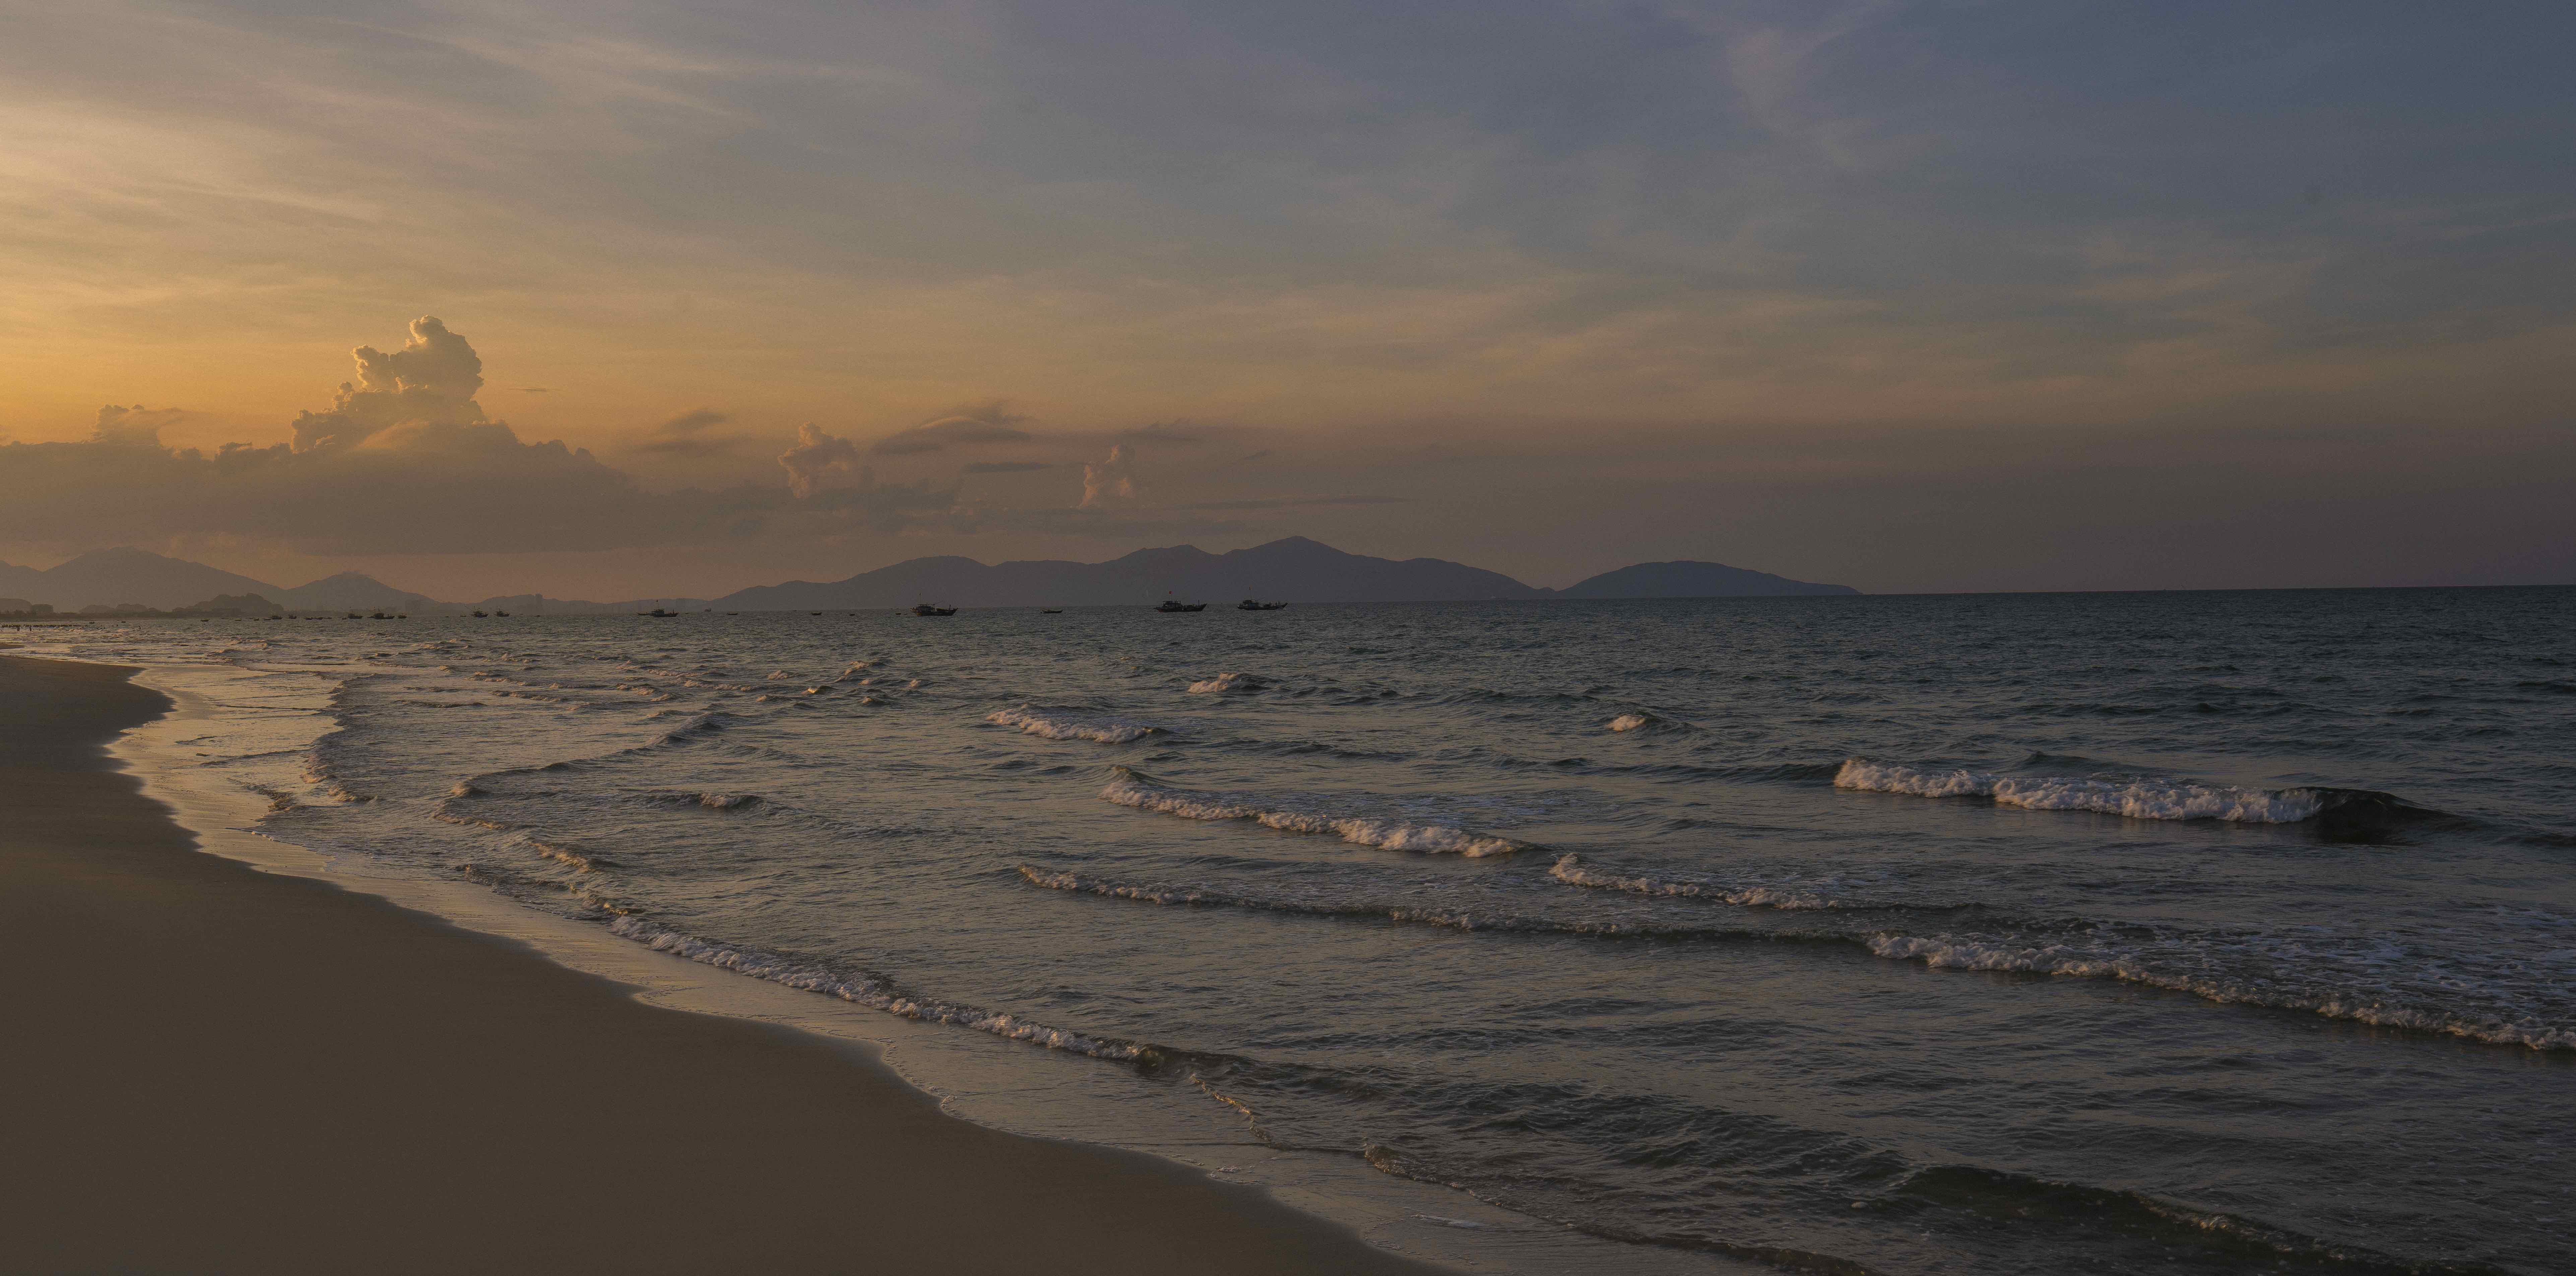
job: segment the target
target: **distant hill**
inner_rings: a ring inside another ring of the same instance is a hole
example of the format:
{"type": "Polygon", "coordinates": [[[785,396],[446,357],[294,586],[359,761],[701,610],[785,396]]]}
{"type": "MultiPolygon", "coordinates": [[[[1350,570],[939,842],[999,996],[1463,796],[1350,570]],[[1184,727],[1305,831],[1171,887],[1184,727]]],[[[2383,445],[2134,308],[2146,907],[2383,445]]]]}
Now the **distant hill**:
{"type": "Polygon", "coordinates": [[[1846,586],[1810,583],[1714,563],[1685,561],[1640,564],[1595,576],[1562,591],[1530,586],[1503,574],[1431,557],[1395,560],[1348,553],[1305,537],[1292,537],[1218,555],[1190,546],[1145,549],[1102,563],[1031,559],[990,565],[958,555],[918,558],[832,582],[795,581],[745,589],[719,599],[661,598],[596,602],[527,595],[492,597],[478,604],[445,603],[350,571],[288,589],[203,565],[130,548],[95,551],[44,570],[0,564],[0,596],[23,598],[69,612],[92,606],[177,610],[204,599],[236,601],[248,596],[283,611],[392,611],[419,615],[456,614],[475,608],[525,615],[624,614],[661,608],[679,611],[839,610],[904,608],[922,602],[965,607],[1151,605],[1168,596],[1223,605],[1247,597],[1296,603],[1652,598],[1857,594],[1846,586]]]}
{"type": "Polygon", "coordinates": [[[343,573],[290,589],[201,564],[127,547],[89,552],[46,570],[0,564],[0,594],[24,597],[68,612],[91,606],[135,605],[156,610],[186,610],[200,600],[253,598],[270,611],[397,610],[428,614],[457,609],[453,605],[389,586],[359,573],[343,573]]]}
{"type": "Polygon", "coordinates": [[[375,610],[428,613],[456,610],[456,604],[442,603],[426,596],[397,589],[360,573],[344,572],[290,589],[266,591],[290,609],[318,611],[375,610]]]}
{"type": "Polygon", "coordinates": [[[1711,563],[1687,560],[1638,564],[1593,576],[1559,592],[1557,596],[1572,599],[1640,599],[1750,596],[1803,596],[1856,595],[1861,592],[1848,586],[1802,582],[1763,572],[1711,563]]]}
{"type": "Polygon", "coordinates": [[[1108,562],[1091,564],[1054,560],[1014,561],[993,565],[955,556],[914,559],[832,583],[792,582],[743,590],[713,601],[716,610],[764,610],[898,608],[924,602],[973,607],[1005,606],[1154,604],[1169,595],[1188,601],[1230,602],[1247,597],[1293,602],[1439,601],[1543,598],[1550,593],[1497,573],[1437,559],[1392,560],[1349,554],[1301,536],[1217,555],[1189,546],[1141,550],[1108,562]]]}
{"type": "Polygon", "coordinates": [[[69,612],[83,607],[133,604],[157,610],[175,609],[216,595],[277,595],[276,586],[212,567],[131,548],[116,548],[84,554],[46,570],[0,565],[0,594],[24,597],[69,612]]]}

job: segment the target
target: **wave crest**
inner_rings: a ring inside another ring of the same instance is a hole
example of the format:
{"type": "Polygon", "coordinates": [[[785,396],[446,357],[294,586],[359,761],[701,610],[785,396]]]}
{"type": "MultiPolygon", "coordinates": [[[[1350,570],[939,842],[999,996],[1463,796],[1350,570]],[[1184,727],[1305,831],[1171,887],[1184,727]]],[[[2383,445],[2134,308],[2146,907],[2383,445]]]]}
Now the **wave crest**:
{"type": "Polygon", "coordinates": [[[1854,758],[1844,763],[1833,780],[1838,789],[1934,797],[1987,797],[1999,805],[2035,810],[2073,810],[2157,820],[2208,820],[2272,824],[2306,822],[2339,807],[2367,801],[2395,807],[2395,798],[2358,790],[2319,788],[2259,790],[2148,779],[2122,781],[2063,776],[2008,776],[1960,769],[1932,772],[1854,758]]]}
{"type": "Polygon", "coordinates": [[[1530,848],[1529,844],[1446,825],[1319,810],[1302,810],[1250,795],[1193,792],[1165,787],[1140,773],[1120,766],[1099,795],[1113,803],[1200,820],[1249,820],[1280,831],[1335,834],[1348,842],[1389,850],[1458,854],[1469,859],[1503,855],[1530,848]]]}
{"type": "Polygon", "coordinates": [[[2350,989],[2301,989],[2277,978],[2233,977],[2213,971],[2189,972],[2159,968],[2141,955],[2060,945],[2027,946],[1999,940],[1878,934],[1865,941],[1871,952],[1885,959],[1919,961],[1932,968],[2025,973],[2122,981],[2186,993],[2214,1002],[2287,1009],[2378,1026],[2433,1032],[2487,1042],[2546,1050],[2576,1049],[2576,1026],[2484,1017],[2427,1007],[2396,1004],[2350,989]]]}
{"type": "Polygon", "coordinates": [[[991,724],[1016,728],[1023,733],[1056,740],[1087,740],[1108,744],[1128,744],[1149,735],[1164,732],[1162,727],[1106,715],[1086,714],[1025,704],[1014,708],[996,710],[984,719],[991,724]]]}
{"type": "Polygon", "coordinates": [[[1576,854],[1563,855],[1549,871],[1549,876],[1565,884],[1589,889],[1608,890],[1655,897],[1704,899],[1732,905],[1793,910],[1828,910],[1846,907],[1813,893],[1766,886],[1730,887],[1708,883],[1663,880],[1645,877],[1626,877],[1584,868],[1576,854]]]}

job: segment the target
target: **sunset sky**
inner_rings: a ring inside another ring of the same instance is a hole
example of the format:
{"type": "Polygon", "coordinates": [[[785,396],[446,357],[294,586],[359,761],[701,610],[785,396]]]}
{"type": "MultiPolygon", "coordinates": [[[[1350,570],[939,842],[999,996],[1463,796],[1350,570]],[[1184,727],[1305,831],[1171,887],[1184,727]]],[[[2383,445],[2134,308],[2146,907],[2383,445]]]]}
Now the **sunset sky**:
{"type": "Polygon", "coordinates": [[[441,597],[706,595],[784,578],[831,579],[925,553],[1094,559],[1184,541],[1217,551],[1298,533],[1366,554],[1452,557],[1553,586],[1633,561],[1695,557],[1877,591],[2576,582],[2576,10],[2563,4],[1651,3],[823,3],[0,0],[0,456],[0,560],[37,566],[127,543],[290,584],[350,567],[441,597]]]}

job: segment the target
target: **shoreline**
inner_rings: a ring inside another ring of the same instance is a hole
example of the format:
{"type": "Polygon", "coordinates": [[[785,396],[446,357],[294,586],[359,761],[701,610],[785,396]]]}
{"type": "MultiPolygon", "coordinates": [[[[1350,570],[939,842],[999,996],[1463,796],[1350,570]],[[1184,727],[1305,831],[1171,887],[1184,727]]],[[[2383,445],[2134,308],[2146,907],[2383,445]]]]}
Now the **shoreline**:
{"type": "Polygon", "coordinates": [[[0,913],[21,954],[4,978],[15,1041],[0,1057],[12,1138],[0,1184],[21,1223],[0,1231],[0,1270],[481,1271],[873,1270],[987,1272],[1038,1264],[1077,1274],[1165,1266],[1212,1272],[1441,1272],[1272,1196],[1147,1153],[1006,1133],[949,1114],[866,1044],[673,1005],[668,990],[557,965],[525,939],[487,935],[291,868],[271,872],[206,849],[106,751],[119,734],[170,714],[173,700],[131,682],[130,667],[0,656],[0,786],[15,817],[0,832],[0,913]]]}

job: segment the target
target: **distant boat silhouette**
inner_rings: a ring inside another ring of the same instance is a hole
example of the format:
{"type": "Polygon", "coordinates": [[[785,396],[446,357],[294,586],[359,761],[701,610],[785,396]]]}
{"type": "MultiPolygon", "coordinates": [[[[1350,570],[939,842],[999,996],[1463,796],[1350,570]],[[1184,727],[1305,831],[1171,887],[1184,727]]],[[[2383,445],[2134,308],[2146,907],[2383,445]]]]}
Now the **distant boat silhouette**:
{"type": "Polygon", "coordinates": [[[1276,602],[1264,603],[1251,598],[1246,598],[1237,605],[1237,609],[1248,611],[1266,611],[1283,609],[1289,605],[1284,602],[1276,602]]]}
{"type": "Polygon", "coordinates": [[[497,617],[501,617],[505,618],[511,615],[506,611],[495,611],[494,614],[497,617]]]}
{"type": "Polygon", "coordinates": [[[916,616],[925,617],[953,616],[958,611],[956,607],[940,608],[927,603],[916,604],[912,611],[916,616]]]}
{"type": "Polygon", "coordinates": [[[676,617],[679,613],[666,609],[657,607],[648,612],[636,613],[640,615],[661,618],[667,618],[676,617]]]}
{"type": "Polygon", "coordinates": [[[1159,612],[1167,613],[1196,612],[1204,611],[1207,605],[1203,603],[1193,604],[1184,604],[1175,599],[1167,598],[1155,609],[1159,612]]]}
{"type": "Polygon", "coordinates": [[[1062,609],[1048,608],[1042,610],[1042,614],[1061,614],[1062,609]]]}
{"type": "Polygon", "coordinates": [[[487,613],[480,610],[475,610],[469,614],[475,618],[487,618],[487,613]]]}

